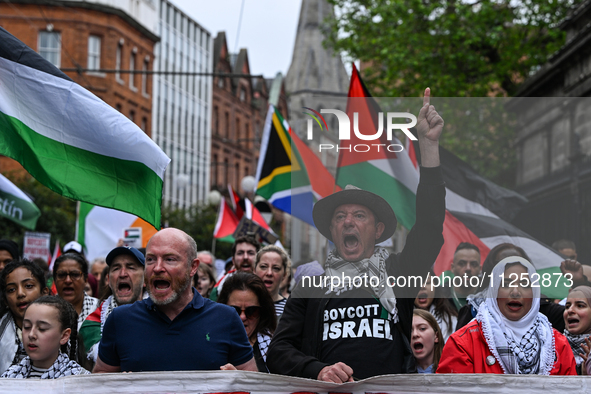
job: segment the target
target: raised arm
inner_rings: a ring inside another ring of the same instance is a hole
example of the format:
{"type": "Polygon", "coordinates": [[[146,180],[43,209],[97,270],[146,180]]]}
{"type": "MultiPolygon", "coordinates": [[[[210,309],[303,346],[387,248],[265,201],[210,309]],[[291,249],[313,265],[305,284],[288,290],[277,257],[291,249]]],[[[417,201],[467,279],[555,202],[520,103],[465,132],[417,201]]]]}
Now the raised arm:
{"type": "Polygon", "coordinates": [[[424,93],[423,106],[420,110],[416,126],[418,135],[421,158],[421,165],[424,167],[436,167],[440,165],[439,152],[439,138],[443,129],[444,123],[442,118],[435,109],[434,105],[430,105],[430,88],[426,88],[424,93]]]}

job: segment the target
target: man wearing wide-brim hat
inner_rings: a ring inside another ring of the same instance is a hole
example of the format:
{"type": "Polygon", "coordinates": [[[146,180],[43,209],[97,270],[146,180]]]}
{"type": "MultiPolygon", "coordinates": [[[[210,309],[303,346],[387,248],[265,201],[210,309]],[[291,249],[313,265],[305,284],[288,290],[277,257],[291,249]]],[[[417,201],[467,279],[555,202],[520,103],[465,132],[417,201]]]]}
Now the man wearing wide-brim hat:
{"type": "Polygon", "coordinates": [[[416,196],[416,222],[407,237],[405,248],[400,254],[389,254],[387,250],[375,245],[393,236],[397,222],[393,209],[382,197],[351,185],[317,202],[313,212],[314,223],[322,235],[334,243],[335,249],[331,251],[324,266],[325,272],[316,282],[301,280],[288,301],[267,353],[267,362],[270,372],[339,383],[381,375],[415,371],[412,351],[409,347],[414,299],[420,287],[409,288],[393,287],[387,277],[425,276],[436,259],[443,242],[442,232],[445,215],[445,189],[439,164],[439,138],[443,128],[443,120],[429,101],[430,92],[428,88],[418,117],[417,130],[421,159],[420,180],[416,196]],[[317,286],[325,279],[365,277],[374,279],[359,286],[347,283],[336,286],[317,286]]]}

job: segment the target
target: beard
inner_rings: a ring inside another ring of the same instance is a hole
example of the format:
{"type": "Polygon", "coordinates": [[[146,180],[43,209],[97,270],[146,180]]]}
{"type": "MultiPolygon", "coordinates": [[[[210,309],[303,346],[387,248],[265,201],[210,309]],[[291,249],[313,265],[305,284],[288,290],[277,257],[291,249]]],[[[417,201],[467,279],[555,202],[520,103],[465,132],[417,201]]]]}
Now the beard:
{"type": "Polygon", "coordinates": [[[191,278],[190,273],[191,272],[187,271],[186,275],[171,282],[172,292],[167,298],[163,299],[159,299],[151,293],[150,286],[147,286],[148,293],[150,298],[154,304],[160,306],[164,306],[174,302],[178,300],[183,292],[191,285],[191,278]]]}

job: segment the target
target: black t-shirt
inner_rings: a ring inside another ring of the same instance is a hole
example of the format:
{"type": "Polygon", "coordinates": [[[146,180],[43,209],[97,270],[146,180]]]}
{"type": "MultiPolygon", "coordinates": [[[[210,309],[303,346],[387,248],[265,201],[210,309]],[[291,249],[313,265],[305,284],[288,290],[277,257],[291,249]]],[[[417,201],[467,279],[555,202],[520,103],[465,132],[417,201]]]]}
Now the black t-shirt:
{"type": "Polygon", "coordinates": [[[402,340],[400,331],[392,324],[391,317],[376,298],[369,298],[367,291],[360,289],[354,289],[347,293],[347,298],[331,298],[323,312],[323,328],[321,354],[319,359],[328,364],[343,362],[353,369],[353,377],[357,380],[379,375],[401,373],[404,355],[404,344],[402,340]],[[358,294],[360,298],[351,298],[358,294]]]}

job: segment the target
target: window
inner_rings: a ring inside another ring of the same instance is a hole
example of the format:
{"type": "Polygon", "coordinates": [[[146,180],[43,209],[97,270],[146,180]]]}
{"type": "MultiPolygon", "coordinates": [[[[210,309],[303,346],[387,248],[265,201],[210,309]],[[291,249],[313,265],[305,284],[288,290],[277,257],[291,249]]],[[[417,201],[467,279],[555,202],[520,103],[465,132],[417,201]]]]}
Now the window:
{"type": "Polygon", "coordinates": [[[59,68],[61,63],[60,59],[61,49],[61,38],[60,33],[55,32],[41,31],[39,34],[39,42],[38,44],[39,54],[44,58],[59,68]]]}
{"type": "Polygon", "coordinates": [[[146,58],[143,63],[142,70],[143,71],[141,80],[142,82],[142,93],[144,96],[148,96],[147,78],[147,74],[146,71],[148,71],[149,59],[146,58]]]}
{"type": "Polygon", "coordinates": [[[213,132],[216,134],[220,133],[218,128],[219,126],[219,121],[218,116],[219,118],[219,113],[218,106],[214,106],[213,115],[213,132]]]}
{"type": "Polygon", "coordinates": [[[241,88],[240,91],[240,97],[239,95],[240,101],[244,102],[246,99],[246,92],[244,88],[241,88]]]}
{"type": "Polygon", "coordinates": [[[115,75],[117,81],[122,82],[120,71],[121,70],[122,58],[122,50],[123,46],[122,43],[118,43],[116,51],[116,62],[115,67],[116,71],[115,75]]]}
{"type": "Polygon", "coordinates": [[[91,70],[100,70],[100,62],[101,42],[101,38],[97,36],[91,35],[88,40],[88,59],[87,68],[91,70]]]}
{"type": "Polygon", "coordinates": [[[135,111],[133,110],[132,109],[129,113],[129,119],[133,122],[135,122],[135,111]]]}
{"type": "Polygon", "coordinates": [[[229,138],[230,134],[230,126],[229,113],[227,112],[225,112],[225,137],[228,138],[229,138]]]}
{"type": "Polygon", "coordinates": [[[143,131],[147,134],[148,134],[147,125],[148,122],[146,117],[142,117],[140,129],[141,128],[142,132],[143,131]]]}
{"type": "MultiPolygon", "coordinates": [[[[130,58],[130,65],[129,70],[131,71],[135,70],[135,62],[136,54],[132,52],[130,58]]],[[[133,90],[135,90],[135,75],[134,73],[130,73],[129,82],[129,87],[133,90]]]]}

